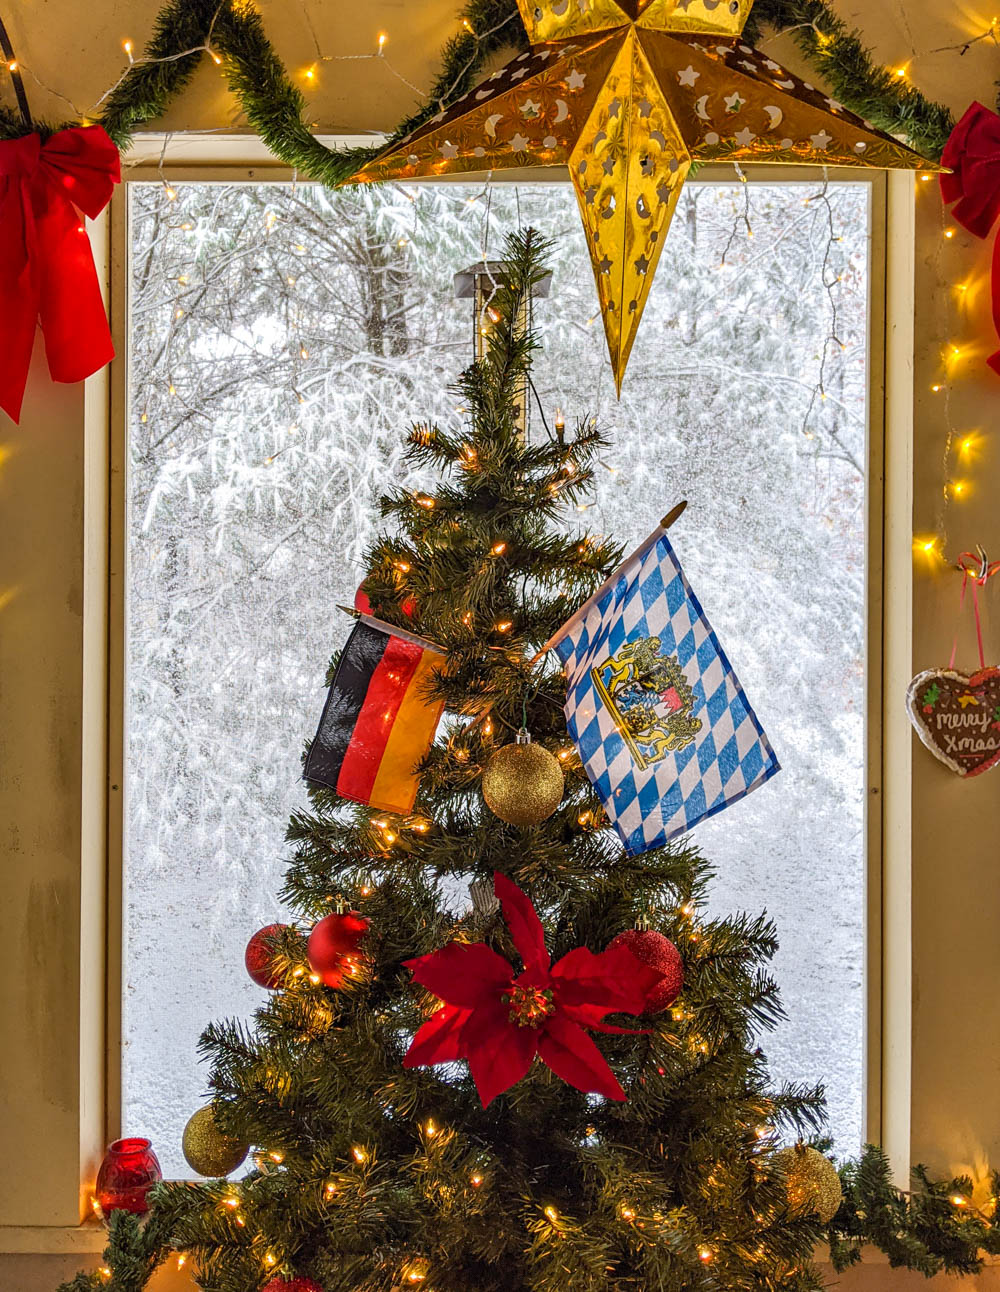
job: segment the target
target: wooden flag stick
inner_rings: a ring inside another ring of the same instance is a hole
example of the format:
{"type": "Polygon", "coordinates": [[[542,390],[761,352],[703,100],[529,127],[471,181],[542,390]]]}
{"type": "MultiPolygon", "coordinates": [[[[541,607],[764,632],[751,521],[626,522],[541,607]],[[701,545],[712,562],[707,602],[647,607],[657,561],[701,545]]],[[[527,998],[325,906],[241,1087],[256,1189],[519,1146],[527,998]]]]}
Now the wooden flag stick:
{"type": "Polygon", "coordinates": [[[657,538],[674,524],[687,508],[687,500],[682,500],[665,515],[656,529],[620,564],[597,590],[545,644],[529,662],[529,667],[533,667],[587,610],[616,580],[624,568],[641,552],[650,546],[657,538]]]}

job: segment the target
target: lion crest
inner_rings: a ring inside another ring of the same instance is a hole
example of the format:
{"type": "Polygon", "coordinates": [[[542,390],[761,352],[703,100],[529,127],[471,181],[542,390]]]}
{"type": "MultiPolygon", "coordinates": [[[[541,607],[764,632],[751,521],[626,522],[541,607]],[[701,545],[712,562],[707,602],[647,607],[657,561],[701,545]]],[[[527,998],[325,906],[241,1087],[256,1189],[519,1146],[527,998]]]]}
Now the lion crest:
{"type": "Polygon", "coordinates": [[[617,652],[590,671],[593,681],[633,755],[643,769],[661,760],[669,753],[676,753],[692,743],[702,726],[701,720],[693,716],[695,697],[676,656],[661,654],[661,640],[657,635],[626,642],[617,652]]]}

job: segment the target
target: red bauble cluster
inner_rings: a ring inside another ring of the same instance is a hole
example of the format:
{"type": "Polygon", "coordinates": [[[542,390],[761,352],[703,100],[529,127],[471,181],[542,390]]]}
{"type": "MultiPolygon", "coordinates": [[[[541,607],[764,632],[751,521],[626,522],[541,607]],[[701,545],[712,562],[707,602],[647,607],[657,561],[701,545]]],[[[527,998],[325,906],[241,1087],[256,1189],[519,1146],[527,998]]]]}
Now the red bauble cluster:
{"type": "Polygon", "coordinates": [[[284,1280],[279,1276],[269,1281],[262,1290],[262,1292],[324,1292],[323,1288],[313,1280],[305,1277],[297,1277],[290,1280],[284,1280]]]}
{"type": "Polygon", "coordinates": [[[245,965],[250,978],[258,985],[273,991],[283,986],[282,976],[273,969],[274,938],[285,931],[289,926],[275,922],[262,928],[252,935],[245,949],[245,965]]]}
{"type": "Polygon", "coordinates": [[[148,1211],[147,1196],[152,1187],[162,1179],[160,1166],[149,1139],[136,1137],[118,1140],[110,1145],[100,1167],[95,1188],[95,1198],[103,1218],[108,1219],[112,1210],[124,1210],[140,1216],[148,1211]]]}
{"type": "Polygon", "coordinates": [[[684,968],[681,956],[675,945],[667,938],[655,930],[634,928],[620,933],[610,943],[611,947],[624,946],[643,964],[659,972],[662,976],[661,982],[650,994],[647,1000],[646,1013],[660,1013],[674,1003],[682,989],[684,982],[684,968]]]}
{"type": "Polygon", "coordinates": [[[341,988],[351,977],[356,975],[365,958],[359,951],[360,944],[369,927],[369,921],[356,912],[333,913],[320,920],[313,928],[308,941],[307,956],[311,968],[330,988],[341,988]]]}

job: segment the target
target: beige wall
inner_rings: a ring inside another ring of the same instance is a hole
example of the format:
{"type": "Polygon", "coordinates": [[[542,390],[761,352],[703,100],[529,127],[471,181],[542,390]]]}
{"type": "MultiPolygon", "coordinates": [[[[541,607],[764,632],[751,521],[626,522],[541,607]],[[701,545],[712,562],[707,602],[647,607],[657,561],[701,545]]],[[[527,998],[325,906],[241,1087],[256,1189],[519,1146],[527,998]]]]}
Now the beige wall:
{"type": "MultiPolygon", "coordinates": [[[[101,878],[104,612],[101,539],[107,469],[103,387],[67,388],[50,385],[36,356],[23,423],[16,429],[0,415],[0,816],[5,880],[0,895],[8,968],[0,982],[0,1032],[7,1040],[0,1070],[0,1130],[7,1168],[0,1175],[0,1253],[0,1287],[18,1292],[48,1289],[79,1264],[95,1261],[99,1235],[73,1229],[81,1215],[78,1180],[93,1170],[103,1135],[99,1017],[104,961],[92,912],[104,906],[101,878]]],[[[903,721],[901,684],[887,694],[888,798],[893,805],[887,921],[890,1080],[883,1120],[896,1161],[922,1161],[938,1172],[1000,1164],[1000,967],[999,778],[960,783],[916,747],[903,721]]],[[[933,533],[939,521],[948,417],[958,435],[979,432],[965,471],[967,497],[947,507],[947,551],[952,555],[978,541],[1000,552],[994,499],[1000,490],[1000,453],[995,436],[1000,383],[981,363],[989,349],[988,248],[962,234],[945,241],[936,184],[916,185],[916,305],[911,342],[909,317],[892,319],[889,496],[889,659],[900,683],[913,669],[946,662],[951,642],[959,581],[943,566],[910,559],[910,490],[915,532],[933,533]],[[943,348],[954,341],[964,348],[951,370],[951,394],[929,392],[941,377],[943,348]]],[[[125,36],[142,45],[159,0],[91,0],[84,20],[78,0],[33,0],[4,9],[19,58],[29,71],[86,111],[117,75],[125,36]]],[[[291,69],[303,69],[317,57],[305,14],[308,10],[324,52],[367,53],[385,29],[391,62],[409,81],[428,85],[440,44],[455,27],[456,0],[262,1],[267,28],[291,69]]],[[[982,31],[992,14],[967,3],[901,0],[875,5],[839,0],[842,16],[862,25],[880,60],[909,67],[913,81],[960,113],[975,95],[991,104],[997,52],[988,41],[964,55],[934,51],[982,31]]],[[[311,115],[325,134],[387,129],[410,107],[413,94],[378,61],[321,62],[311,115]]],[[[207,63],[158,129],[240,128],[240,117],[215,67],[207,63]]],[[[888,1288],[900,1292],[925,1284],[874,1260],[844,1279],[844,1289],[888,1288]]],[[[894,251],[894,280],[905,279],[912,240],[902,218],[894,251]]],[[[28,77],[29,94],[39,115],[60,117],[65,108],[28,77]]],[[[180,1284],[175,1270],[163,1270],[156,1284],[164,1292],[180,1284]]],[[[973,638],[966,624],[959,659],[972,663],[973,638]]],[[[1000,1289],[992,1270],[968,1287],[1000,1289]]],[[[768,45],[794,64],[786,39],[768,45]]]]}

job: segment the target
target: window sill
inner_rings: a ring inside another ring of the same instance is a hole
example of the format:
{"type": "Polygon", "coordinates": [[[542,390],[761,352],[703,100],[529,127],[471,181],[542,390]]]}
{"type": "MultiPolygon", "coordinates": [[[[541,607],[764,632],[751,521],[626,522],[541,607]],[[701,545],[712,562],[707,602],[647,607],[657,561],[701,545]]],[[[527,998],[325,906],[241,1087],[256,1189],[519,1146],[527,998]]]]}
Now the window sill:
{"type": "Polygon", "coordinates": [[[0,1254],[61,1254],[66,1253],[93,1254],[102,1252],[107,1243],[107,1231],[100,1225],[93,1222],[73,1227],[39,1226],[0,1226],[0,1254]]]}

